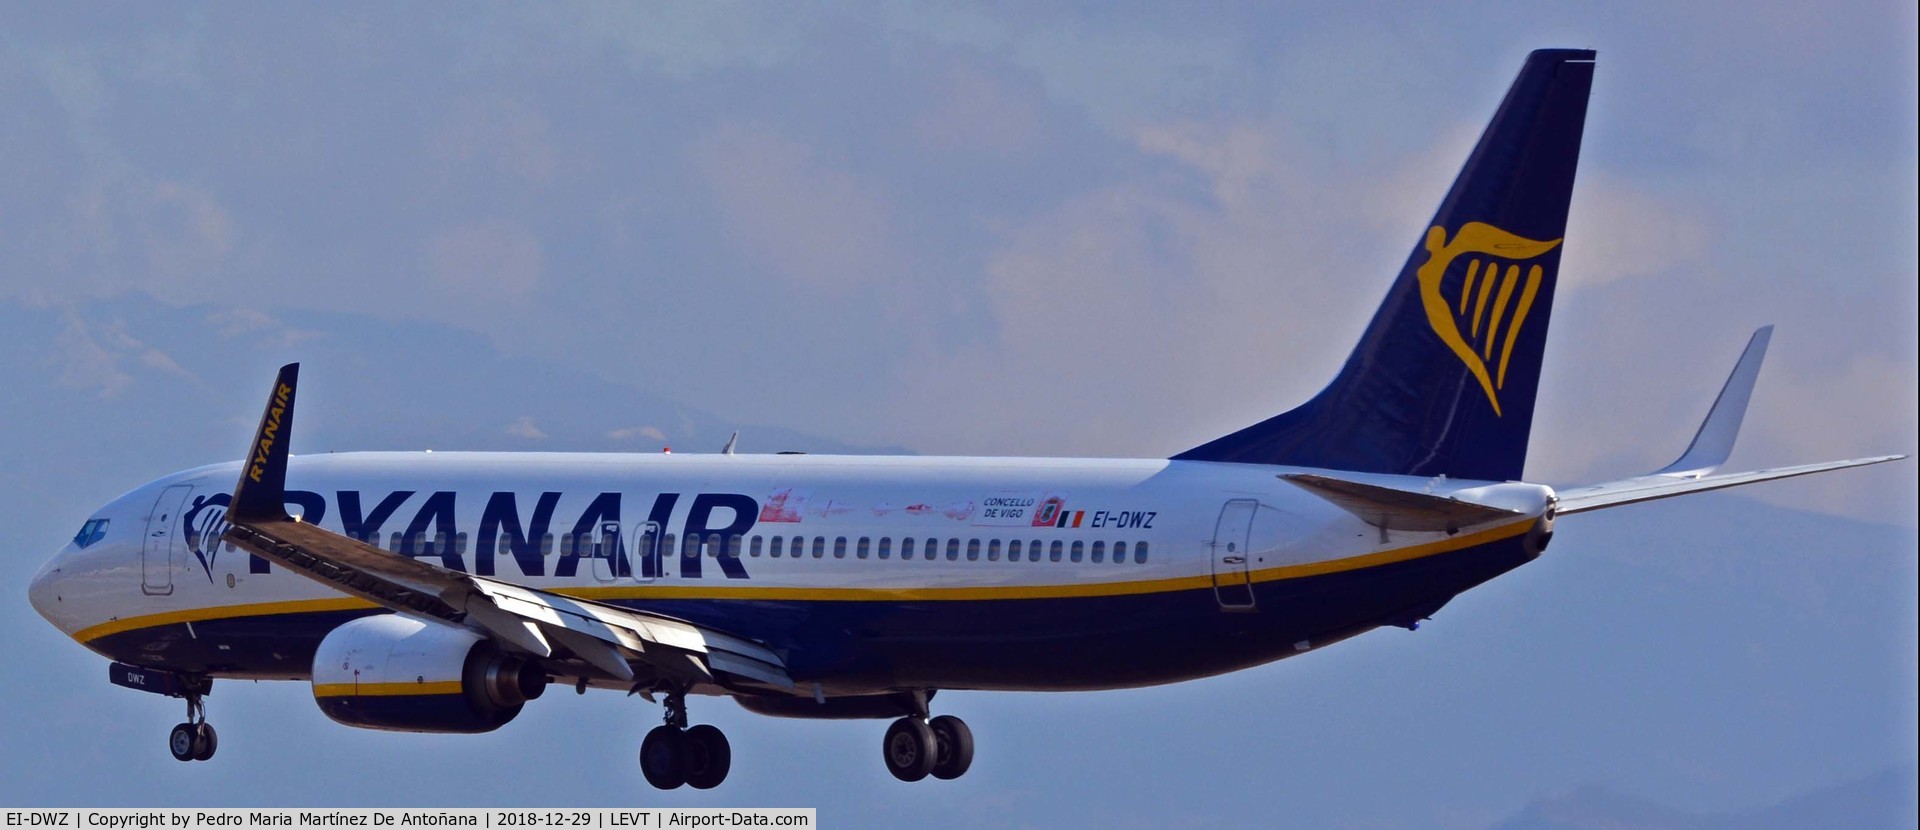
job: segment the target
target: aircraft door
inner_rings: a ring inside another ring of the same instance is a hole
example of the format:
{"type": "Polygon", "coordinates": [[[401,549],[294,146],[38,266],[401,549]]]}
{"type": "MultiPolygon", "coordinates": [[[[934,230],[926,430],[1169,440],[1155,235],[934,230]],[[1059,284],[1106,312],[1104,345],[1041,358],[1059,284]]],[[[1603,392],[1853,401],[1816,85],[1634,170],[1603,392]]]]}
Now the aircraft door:
{"type": "Polygon", "coordinates": [[[1211,544],[1213,581],[1217,600],[1224,611],[1253,611],[1255,606],[1248,570],[1250,529],[1259,503],[1255,499],[1234,499],[1226,503],[1217,522],[1215,535],[1211,544]]]}
{"type": "Polygon", "coordinates": [[[149,595],[170,595],[173,591],[173,570],[176,536],[175,529],[179,522],[182,507],[193,486],[183,484],[166,487],[156,500],[147,518],[145,536],[141,556],[142,591],[149,595]]]}

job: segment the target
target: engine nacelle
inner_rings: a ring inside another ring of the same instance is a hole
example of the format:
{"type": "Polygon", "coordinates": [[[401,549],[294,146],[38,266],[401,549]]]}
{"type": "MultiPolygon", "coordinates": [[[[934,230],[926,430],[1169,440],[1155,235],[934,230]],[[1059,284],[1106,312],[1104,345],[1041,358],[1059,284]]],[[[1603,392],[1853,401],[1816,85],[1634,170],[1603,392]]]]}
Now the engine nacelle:
{"type": "Polygon", "coordinates": [[[316,702],[325,714],[337,722],[357,727],[395,731],[453,733],[474,733],[494,730],[512,720],[525,702],[543,694],[548,679],[537,666],[499,651],[487,638],[474,632],[388,613],[353,620],[331,631],[321,642],[314,657],[312,681],[316,702]]]}

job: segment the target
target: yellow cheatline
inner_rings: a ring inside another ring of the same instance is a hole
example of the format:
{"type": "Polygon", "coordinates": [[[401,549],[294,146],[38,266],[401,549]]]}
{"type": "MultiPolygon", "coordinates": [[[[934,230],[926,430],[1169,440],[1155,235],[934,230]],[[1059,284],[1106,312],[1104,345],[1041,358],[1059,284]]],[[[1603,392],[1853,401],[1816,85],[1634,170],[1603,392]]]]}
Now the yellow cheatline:
{"type": "Polygon", "coordinates": [[[208,607],[119,619],[99,624],[80,630],[72,635],[75,640],[84,643],[101,637],[132,630],[169,624],[244,617],[366,609],[378,607],[375,603],[353,597],[335,597],[331,598],[208,607]]]}
{"type": "MultiPolygon", "coordinates": [[[[876,587],[842,588],[650,584],[629,586],[546,589],[551,593],[591,600],[677,599],[831,601],[947,601],[1074,598],[1137,595],[1212,588],[1212,576],[1204,575],[1137,581],[1072,584],[950,587],[876,587]]],[[[1249,581],[1257,583],[1351,571],[1447,553],[1518,536],[1530,529],[1534,521],[1529,519],[1432,542],[1336,560],[1250,570],[1249,581]]],[[[344,597],[340,598],[204,608],[118,620],[84,629],[73,636],[82,642],[119,632],[161,625],[204,620],[377,608],[372,602],[344,597]]]]}
{"type": "Polygon", "coordinates": [[[419,682],[347,683],[314,684],[313,689],[316,698],[338,697],[371,697],[462,694],[462,682],[452,681],[419,682]]]}

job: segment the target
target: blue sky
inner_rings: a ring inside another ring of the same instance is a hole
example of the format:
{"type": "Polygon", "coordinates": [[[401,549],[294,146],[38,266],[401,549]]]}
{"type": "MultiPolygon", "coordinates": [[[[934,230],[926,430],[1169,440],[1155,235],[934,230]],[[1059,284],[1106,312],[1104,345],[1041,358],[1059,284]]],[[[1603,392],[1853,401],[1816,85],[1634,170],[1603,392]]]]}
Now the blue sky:
{"type": "MultiPolygon", "coordinates": [[[[893,448],[919,453],[1165,456],[1293,405],[1325,382],[1346,352],[1529,48],[1596,47],[1600,56],[1528,474],[1569,483],[1651,470],[1678,452],[1753,327],[1780,326],[1733,465],[1751,468],[1916,448],[1916,13],[1902,4],[1354,6],[862,3],[397,7],[6,5],[0,15],[0,308],[11,389],[0,529],[18,583],[99,503],[161,473],[235,454],[273,365],[306,359],[311,385],[301,440],[312,450],[455,445],[491,449],[716,449],[741,424],[747,450],[893,448]]],[[[1537,800],[1595,785],[1697,812],[1750,810],[1913,761],[1914,472],[1910,462],[1591,519],[1561,535],[1554,556],[1469,595],[1421,633],[1379,632],[1326,653],[1196,685],[1083,697],[967,696],[984,760],[962,790],[899,789],[880,779],[876,728],[760,721],[719,702],[744,763],[718,803],[832,803],[863,817],[915,816],[931,805],[958,815],[1068,817],[1106,805],[1197,804],[1210,782],[1231,781],[1241,795],[1217,800],[1224,823],[1261,824],[1257,794],[1271,790],[1297,817],[1353,826],[1491,826],[1537,800]],[[1592,683],[1534,681],[1572,669],[1639,681],[1630,711],[1615,711],[1592,683]],[[1515,773],[1510,784],[1443,771],[1464,763],[1515,773]],[[1478,677],[1525,700],[1525,730],[1478,677]],[[1831,729],[1764,727],[1819,709],[1831,729]],[[1740,516],[1740,546],[1703,532],[1740,516]],[[1602,603],[1583,578],[1632,596],[1602,603]],[[1821,671],[1866,689],[1822,691],[1821,671]],[[747,761],[818,752],[817,763],[747,761]],[[1607,630],[1640,650],[1605,649],[1607,630]]],[[[174,704],[104,687],[100,663],[17,604],[10,663],[47,668],[4,681],[25,716],[7,734],[58,757],[5,778],[4,801],[81,798],[56,772],[101,778],[115,801],[400,801],[408,777],[446,787],[419,802],[648,800],[628,750],[655,712],[628,701],[555,699],[499,735],[469,739],[382,736],[331,727],[293,685],[219,695],[224,764],[174,770],[159,748],[174,704]],[[452,758],[490,774],[463,778],[432,769],[452,758]]]]}

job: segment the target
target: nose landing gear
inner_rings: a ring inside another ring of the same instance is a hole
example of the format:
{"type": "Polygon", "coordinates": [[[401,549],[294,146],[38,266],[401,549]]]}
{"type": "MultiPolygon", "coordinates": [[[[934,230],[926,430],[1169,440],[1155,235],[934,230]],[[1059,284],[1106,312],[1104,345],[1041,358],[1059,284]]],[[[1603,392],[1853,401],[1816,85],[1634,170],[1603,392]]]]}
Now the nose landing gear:
{"type": "Polygon", "coordinates": [[[205,693],[210,690],[210,679],[200,678],[190,684],[178,695],[187,699],[188,721],[175,726],[171,731],[168,742],[170,752],[175,759],[183,762],[208,760],[214,755],[218,745],[217,733],[206,720],[204,698],[205,693]]]}

